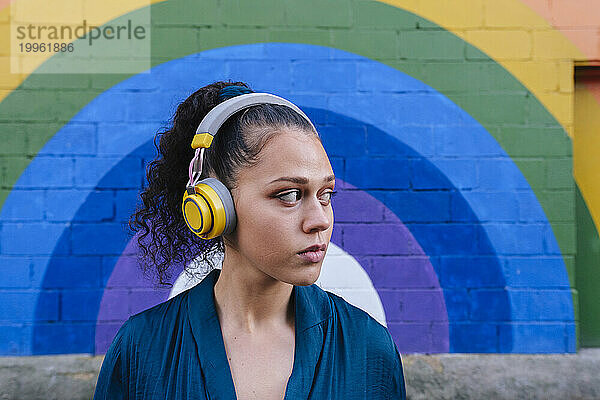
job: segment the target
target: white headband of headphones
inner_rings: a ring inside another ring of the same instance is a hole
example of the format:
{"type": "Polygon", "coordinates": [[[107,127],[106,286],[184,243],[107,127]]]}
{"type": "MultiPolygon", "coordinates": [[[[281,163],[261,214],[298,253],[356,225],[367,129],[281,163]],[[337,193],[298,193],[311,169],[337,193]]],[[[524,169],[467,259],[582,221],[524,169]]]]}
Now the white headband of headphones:
{"type": "MultiPolygon", "coordinates": [[[[294,110],[308,122],[316,133],[316,129],[308,117],[299,107],[287,100],[278,96],[266,93],[248,93],[239,95],[222,102],[209,111],[200,123],[196,131],[196,135],[201,134],[208,134],[214,137],[222,125],[230,117],[237,112],[259,104],[274,104],[286,106],[294,110]]],[[[205,147],[198,147],[190,163],[189,170],[189,178],[187,186],[193,186],[199,181],[202,170],[203,154],[205,147]]]]}

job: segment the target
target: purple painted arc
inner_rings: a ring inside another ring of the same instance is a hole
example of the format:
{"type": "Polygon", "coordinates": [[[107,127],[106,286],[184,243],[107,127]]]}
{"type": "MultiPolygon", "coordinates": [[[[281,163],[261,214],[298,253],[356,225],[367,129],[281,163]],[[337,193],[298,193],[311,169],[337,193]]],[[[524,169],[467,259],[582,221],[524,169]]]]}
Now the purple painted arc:
{"type": "MultiPolygon", "coordinates": [[[[164,301],[168,298],[170,288],[157,289],[152,281],[146,278],[139,267],[137,256],[137,236],[130,240],[116,263],[105,287],[98,312],[95,334],[95,354],[105,354],[119,328],[129,317],[164,301]]],[[[183,269],[182,265],[173,266],[172,272],[177,276],[183,269]]]]}
{"type": "Polygon", "coordinates": [[[347,182],[336,179],[336,184],[340,189],[334,200],[334,212],[336,219],[332,241],[355,258],[368,274],[381,300],[386,316],[388,328],[401,352],[423,352],[425,348],[430,353],[449,352],[449,332],[448,315],[443,292],[433,266],[428,257],[414,236],[395,213],[373,196],[347,182]],[[358,215],[361,221],[351,221],[346,227],[342,221],[346,218],[356,218],[358,215]],[[336,232],[336,227],[341,229],[341,234],[336,232]]]}
{"type": "MultiPolygon", "coordinates": [[[[357,215],[356,205],[360,205],[361,224],[344,225],[344,221],[336,223],[331,241],[353,256],[366,271],[379,295],[383,305],[389,330],[401,352],[409,352],[426,347],[431,352],[449,352],[449,335],[448,318],[443,293],[431,262],[412,234],[397,216],[382,203],[367,193],[337,178],[336,184],[339,189],[334,206],[335,213],[343,221],[346,216],[357,215]],[[369,234],[364,234],[356,226],[370,227],[369,234]]],[[[153,283],[144,277],[138,267],[135,251],[135,237],[128,244],[116,263],[108,281],[101,301],[96,324],[95,343],[96,354],[104,354],[120,326],[130,316],[166,300],[169,294],[169,289],[155,290],[153,283]]],[[[173,271],[175,277],[183,270],[182,266],[176,266],[173,271]]]]}

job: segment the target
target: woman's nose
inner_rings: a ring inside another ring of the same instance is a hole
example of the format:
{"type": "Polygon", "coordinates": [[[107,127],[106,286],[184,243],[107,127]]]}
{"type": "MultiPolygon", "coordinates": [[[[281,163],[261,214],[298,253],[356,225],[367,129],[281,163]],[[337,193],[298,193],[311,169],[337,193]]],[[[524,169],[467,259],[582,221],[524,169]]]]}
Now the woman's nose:
{"type": "Polygon", "coordinates": [[[330,206],[325,206],[316,198],[311,198],[311,200],[305,203],[306,207],[303,222],[303,230],[307,233],[317,232],[326,230],[331,226],[330,211],[330,206]]]}

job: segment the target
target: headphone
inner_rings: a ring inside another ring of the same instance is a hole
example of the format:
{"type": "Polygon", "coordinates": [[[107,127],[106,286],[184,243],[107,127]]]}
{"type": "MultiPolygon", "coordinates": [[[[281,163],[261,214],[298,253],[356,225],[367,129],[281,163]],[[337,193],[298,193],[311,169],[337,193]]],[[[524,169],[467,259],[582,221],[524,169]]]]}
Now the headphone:
{"type": "Polygon", "coordinates": [[[222,125],[227,119],[237,112],[256,105],[265,104],[273,104],[286,106],[294,110],[308,121],[313,129],[317,132],[309,118],[295,105],[289,101],[278,96],[266,93],[249,93],[236,96],[222,102],[209,111],[200,123],[192,140],[191,147],[196,150],[189,166],[189,176],[182,202],[182,211],[186,224],[193,233],[203,239],[211,239],[215,237],[233,232],[236,226],[237,219],[232,196],[227,187],[217,179],[213,178],[200,179],[202,168],[204,150],[210,147],[214,137],[222,125]]]}

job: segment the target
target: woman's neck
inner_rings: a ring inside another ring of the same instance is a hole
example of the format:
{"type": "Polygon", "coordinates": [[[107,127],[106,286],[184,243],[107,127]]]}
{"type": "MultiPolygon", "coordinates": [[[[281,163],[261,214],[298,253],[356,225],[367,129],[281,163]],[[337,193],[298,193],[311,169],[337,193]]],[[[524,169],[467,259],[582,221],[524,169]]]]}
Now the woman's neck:
{"type": "Polygon", "coordinates": [[[294,317],[293,285],[279,281],[261,271],[249,263],[234,250],[227,249],[225,255],[221,272],[214,288],[215,305],[222,327],[249,334],[260,333],[274,328],[293,327],[294,317]]]}

